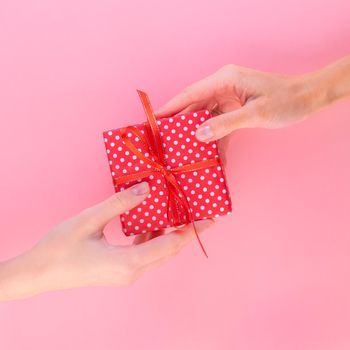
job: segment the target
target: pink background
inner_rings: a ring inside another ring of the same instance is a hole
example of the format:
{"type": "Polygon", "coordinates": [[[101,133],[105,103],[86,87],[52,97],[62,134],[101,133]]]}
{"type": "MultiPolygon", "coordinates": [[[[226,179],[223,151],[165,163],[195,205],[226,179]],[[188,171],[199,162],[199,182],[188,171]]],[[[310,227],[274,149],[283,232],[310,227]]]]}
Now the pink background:
{"type": "MultiPolygon", "coordinates": [[[[0,348],[5,350],[60,349],[149,349],[156,350],[199,349],[203,350],[326,349],[341,350],[350,348],[350,253],[350,155],[350,101],[327,109],[305,123],[280,131],[244,130],[236,133],[231,143],[228,171],[234,206],[233,215],[221,219],[213,229],[202,236],[210,257],[207,261],[194,241],[175,260],[143,277],[131,287],[124,289],[108,288],[86,289],[52,293],[27,300],[0,305],[0,348]]],[[[113,193],[101,132],[144,117],[135,89],[142,88],[148,92],[156,108],[189,83],[205,76],[228,62],[276,72],[299,73],[315,69],[350,52],[349,0],[316,1],[270,0],[166,1],[162,0],[130,1],[35,0],[31,1],[0,0],[0,136],[1,182],[0,259],[6,259],[30,247],[55,224],[113,193]]],[[[114,242],[129,242],[120,232],[119,221],[114,221],[107,232],[114,242]]]]}

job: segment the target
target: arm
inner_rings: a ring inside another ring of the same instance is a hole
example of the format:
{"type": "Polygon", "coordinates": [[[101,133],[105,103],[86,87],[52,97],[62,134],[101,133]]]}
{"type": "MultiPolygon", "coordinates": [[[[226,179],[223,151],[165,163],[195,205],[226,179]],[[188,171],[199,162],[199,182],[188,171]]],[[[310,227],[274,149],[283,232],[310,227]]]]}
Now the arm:
{"type": "MultiPolygon", "coordinates": [[[[37,244],[29,251],[13,259],[0,263],[0,301],[19,299],[25,298],[48,291],[89,286],[111,285],[118,286],[128,285],[134,281],[144,272],[153,267],[163,263],[176,253],[195,236],[191,225],[179,231],[175,231],[168,234],[157,235],[147,234],[136,238],[134,244],[129,246],[110,246],[104,237],[103,230],[107,223],[118,215],[140,204],[149,194],[148,184],[144,182],[136,185],[124,191],[115,194],[103,202],[84,210],[76,216],[60,224],[54,228],[37,244]]],[[[210,220],[195,223],[199,233],[211,224],[210,220]]]]}
{"type": "Polygon", "coordinates": [[[274,128],[284,127],[305,119],[314,112],[326,106],[339,100],[350,96],[350,55],[318,71],[298,76],[287,76],[261,72],[246,68],[232,65],[225,66],[210,76],[189,86],[182,92],[173,98],[155,113],[160,117],[173,114],[190,112],[205,108],[211,110],[216,117],[207,121],[198,128],[196,136],[201,141],[210,141],[221,138],[240,128],[249,128],[253,127],[274,128]]]}
{"type": "Polygon", "coordinates": [[[309,79],[311,83],[311,87],[316,91],[319,91],[319,100],[315,99],[316,103],[315,110],[316,110],[350,96],[350,56],[348,56],[314,73],[306,75],[306,79],[309,79]]]}

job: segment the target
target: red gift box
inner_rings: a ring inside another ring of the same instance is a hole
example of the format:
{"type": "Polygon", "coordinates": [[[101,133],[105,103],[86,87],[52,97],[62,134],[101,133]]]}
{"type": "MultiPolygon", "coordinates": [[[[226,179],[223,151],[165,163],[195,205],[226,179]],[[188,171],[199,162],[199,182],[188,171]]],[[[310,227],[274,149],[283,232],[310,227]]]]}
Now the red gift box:
{"type": "Polygon", "coordinates": [[[162,229],[208,218],[212,218],[231,213],[231,202],[223,168],[216,142],[202,143],[195,138],[195,131],[203,122],[212,117],[208,110],[198,111],[194,113],[176,115],[168,118],[155,119],[147,97],[143,92],[138,92],[148,117],[148,123],[138,124],[130,127],[106,131],[103,133],[111,174],[116,191],[121,191],[137,182],[148,181],[151,191],[150,195],[137,207],[121,215],[121,221],[124,233],[128,236],[162,229]]]}

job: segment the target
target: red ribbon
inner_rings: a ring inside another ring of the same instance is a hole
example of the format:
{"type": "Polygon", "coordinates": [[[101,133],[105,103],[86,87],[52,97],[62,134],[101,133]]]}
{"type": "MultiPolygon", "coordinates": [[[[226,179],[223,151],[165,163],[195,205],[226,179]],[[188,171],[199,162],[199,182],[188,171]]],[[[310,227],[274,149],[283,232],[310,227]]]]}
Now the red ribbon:
{"type": "Polygon", "coordinates": [[[192,224],[198,241],[206,257],[208,256],[200,239],[195,224],[191,207],[183,190],[177,181],[175,174],[190,172],[206,168],[220,165],[220,160],[217,158],[209,159],[169,169],[166,163],[160,131],[148,97],[145,92],[137,90],[146,114],[148,123],[145,124],[147,137],[134,126],[129,126],[120,130],[122,139],[127,147],[141,160],[152,168],[149,170],[143,171],[132,174],[122,176],[114,180],[115,186],[147,177],[156,172],[160,172],[164,177],[167,185],[168,195],[167,216],[170,223],[177,228],[186,224],[192,224]],[[150,157],[146,157],[143,153],[139,151],[137,147],[127,135],[130,132],[137,136],[149,151],[150,157]]]}

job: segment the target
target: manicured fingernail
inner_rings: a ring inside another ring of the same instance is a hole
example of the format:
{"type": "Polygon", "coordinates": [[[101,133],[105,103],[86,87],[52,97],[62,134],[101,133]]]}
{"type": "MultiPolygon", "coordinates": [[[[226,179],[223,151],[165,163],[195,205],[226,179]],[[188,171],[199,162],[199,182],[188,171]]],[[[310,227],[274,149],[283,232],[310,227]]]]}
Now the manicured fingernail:
{"type": "Polygon", "coordinates": [[[149,192],[149,186],[147,182],[142,182],[135,185],[130,188],[131,193],[138,196],[143,195],[149,192]]]}
{"type": "Polygon", "coordinates": [[[199,127],[196,132],[196,136],[198,140],[203,141],[207,141],[213,138],[214,134],[210,126],[208,125],[204,125],[206,126],[199,127]]]}

